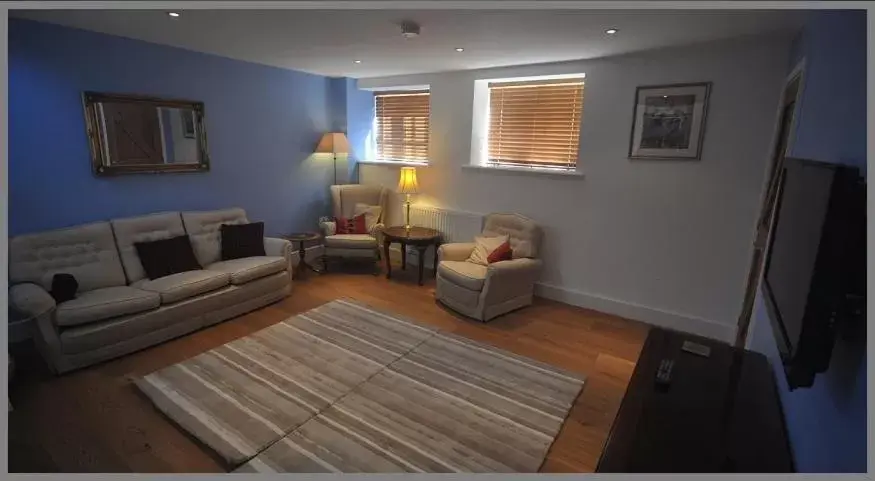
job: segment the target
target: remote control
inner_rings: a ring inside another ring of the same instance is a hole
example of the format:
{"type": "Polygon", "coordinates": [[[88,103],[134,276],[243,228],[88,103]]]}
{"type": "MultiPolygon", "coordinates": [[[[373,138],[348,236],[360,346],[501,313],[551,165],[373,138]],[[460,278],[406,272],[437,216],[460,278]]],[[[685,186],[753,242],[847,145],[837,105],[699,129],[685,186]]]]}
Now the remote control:
{"type": "Polygon", "coordinates": [[[660,363],[656,373],[656,383],[659,385],[666,386],[670,384],[672,371],[674,364],[674,360],[667,359],[663,359],[660,363]]]}

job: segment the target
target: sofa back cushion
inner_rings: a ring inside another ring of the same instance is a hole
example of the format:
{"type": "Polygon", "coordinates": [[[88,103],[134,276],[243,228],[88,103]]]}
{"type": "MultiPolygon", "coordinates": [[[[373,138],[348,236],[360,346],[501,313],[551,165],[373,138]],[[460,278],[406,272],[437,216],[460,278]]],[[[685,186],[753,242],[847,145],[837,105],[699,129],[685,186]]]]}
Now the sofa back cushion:
{"type": "Polygon", "coordinates": [[[482,236],[487,237],[508,236],[513,258],[533,258],[537,257],[542,234],[539,226],[532,220],[519,214],[490,213],[486,218],[482,236]]]}
{"type": "Polygon", "coordinates": [[[111,225],[107,222],[99,222],[75,227],[19,236],[9,239],[9,279],[11,284],[28,282],[37,284],[50,291],[54,274],[65,273],[73,275],[78,283],[78,292],[85,292],[104,287],[125,286],[125,276],[113,236],[111,225]]]}
{"type": "Polygon", "coordinates": [[[111,221],[121,259],[128,282],[132,283],[147,277],[135,246],[136,243],[168,239],[186,234],[179,212],[165,212],[136,217],[117,219],[111,221]]]}
{"type": "Polygon", "coordinates": [[[195,254],[201,266],[206,267],[221,260],[221,241],[220,228],[222,224],[244,224],[248,223],[245,211],[239,207],[225,210],[197,212],[183,212],[181,216],[185,230],[191,239],[195,254]]]}

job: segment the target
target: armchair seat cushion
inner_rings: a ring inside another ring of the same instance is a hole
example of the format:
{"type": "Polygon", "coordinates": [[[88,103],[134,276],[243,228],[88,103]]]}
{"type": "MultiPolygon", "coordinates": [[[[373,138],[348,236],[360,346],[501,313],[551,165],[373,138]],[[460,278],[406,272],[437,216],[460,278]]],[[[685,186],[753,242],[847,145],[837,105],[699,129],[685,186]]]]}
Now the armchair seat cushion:
{"type": "Polygon", "coordinates": [[[195,270],[175,274],[152,280],[143,280],[133,284],[134,287],[159,294],[163,305],[176,302],[227,286],[231,282],[229,273],[204,270],[195,270]]]}
{"type": "Polygon", "coordinates": [[[324,246],[332,248],[355,249],[376,249],[378,246],[376,238],[368,234],[336,234],[338,235],[326,236],[324,239],[324,246]]]}
{"type": "Polygon", "coordinates": [[[58,304],[56,315],[56,323],[60,326],[74,326],[103,320],[123,315],[136,313],[153,309],[159,307],[161,302],[159,294],[127,286],[116,286],[91,290],[80,294],[74,299],[58,304]]]}
{"type": "Polygon", "coordinates": [[[206,267],[208,271],[223,273],[230,275],[230,283],[236,285],[240,285],[287,269],[287,262],[285,258],[280,256],[255,256],[217,262],[206,267]]]}
{"type": "Polygon", "coordinates": [[[442,278],[464,288],[475,291],[482,291],[487,274],[487,267],[469,262],[465,261],[441,261],[438,266],[438,275],[442,278]]]}

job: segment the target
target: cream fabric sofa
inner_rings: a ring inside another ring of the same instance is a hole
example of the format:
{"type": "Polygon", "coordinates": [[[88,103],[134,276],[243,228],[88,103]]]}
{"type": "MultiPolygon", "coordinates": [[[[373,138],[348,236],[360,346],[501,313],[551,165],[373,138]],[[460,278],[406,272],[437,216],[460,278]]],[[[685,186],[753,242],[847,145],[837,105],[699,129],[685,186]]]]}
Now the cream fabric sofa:
{"type": "Polygon", "coordinates": [[[386,212],[388,195],[387,189],[379,186],[352,184],[348,185],[333,185],[329,187],[332,199],[333,214],[335,218],[343,217],[348,218],[353,217],[357,203],[372,206],[380,206],[381,210],[380,216],[368,234],[334,234],[335,226],[333,222],[323,223],[324,247],[323,267],[327,270],[329,260],[334,259],[353,258],[357,259],[372,260],[376,266],[379,259],[379,249],[382,242],[381,233],[384,227],[383,220],[387,218],[386,212]]]}
{"type": "Polygon", "coordinates": [[[437,269],[435,295],[438,300],[459,313],[485,322],[497,316],[531,304],[533,299],[534,285],[540,273],[542,262],[536,258],[542,235],[541,230],[532,220],[518,214],[491,214],[486,217],[482,237],[508,235],[513,252],[513,259],[484,266],[467,261],[475,247],[475,243],[453,243],[441,245],[438,251],[439,264],[437,269]]]}
{"type": "Polygon", "coordinates": [[[264,238],[266,255],[220,262],[220,225],[248,223],[244,210],[236,209],[206,212],[168,212],[96,223],[11,238],[9,245],[10,306],[26,315],[35,316],[35,342],[43,357],[56,373],[62,373],[138,350],[242,314],[278,300],[290,294],[292,279],[292,245],[283,239],[264,238]],[[163,239],[188,234],[203,270],[184,272],[153,280],[147,278],[134,247],[135,242],[163,239]],[[75,276],[79,284],[77,298],[58,304],[48,292],[55,273],[68,273],[75,276]]]}

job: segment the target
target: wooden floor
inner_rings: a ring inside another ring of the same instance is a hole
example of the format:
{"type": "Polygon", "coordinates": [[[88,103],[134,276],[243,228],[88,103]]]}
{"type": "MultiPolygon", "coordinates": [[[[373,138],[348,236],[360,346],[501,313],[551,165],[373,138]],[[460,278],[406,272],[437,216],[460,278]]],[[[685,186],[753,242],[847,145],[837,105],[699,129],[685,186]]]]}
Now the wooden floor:
{"type": "Polygon", "coordinates": [[[435,302],[433,279],[421,287],[416,284],[413,268],[403,272],[393,269],[393,280],[362,273],[332,273],[320,276],[311,274],[295,281],[291,296],[268,307],[175,340],[124,357],[58,377],[51,376],[30,348],[19,346],[12,351],[17,361],[15,377],[9,389],[14,411],[9,413],[9,472],[225,472],[217,456],[164,418],[135,388],[128,378],[143,375],[273,324],[339,297],[351,297],[457,334],[587,375],[587,381],[540,471],[547,472],[593,472],[649,329],[643,324],[538,298],[533,306],[500,317],[486,324],[459,317],[435,302]]]}

